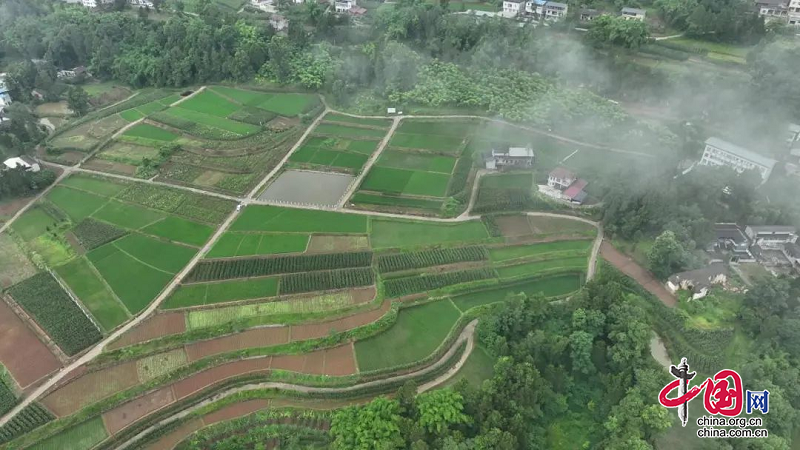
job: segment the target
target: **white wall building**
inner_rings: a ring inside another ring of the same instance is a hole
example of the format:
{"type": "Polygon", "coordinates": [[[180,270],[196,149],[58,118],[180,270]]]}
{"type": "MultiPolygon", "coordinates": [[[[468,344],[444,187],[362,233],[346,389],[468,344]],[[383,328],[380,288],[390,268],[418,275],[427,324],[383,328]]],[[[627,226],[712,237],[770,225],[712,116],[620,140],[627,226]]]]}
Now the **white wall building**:
{"type": "Polygon", "coordinates": [[[154,8],[154,3],[150,0],[129,0],[130,5],[136,7],[141,7],[154,8]]]}
{"type": "Polygon", "coordinates": [[[264,12],[271,13],[275,13],[277,10],[272,0],[251,0],[251,6],[264,12]]]}
{"type": "Polygon", "coordinates": [[[644,9],[624,7],[621,12],[621,17],[627,20],[635,20],[644,21],[645,19],[646,11],[644,9]]]}
{"type": "Polygon", "coordinates": [[[548,180],[548,186],[562,191],[566,189],[570,186],[577,180],[577,176],[571,171],[562,167],[558,167],[549,173],[548,180]]]}
{"type": "Polygon", "coordinates": [[[762,178],[762,182],[766,182],[769,178],[772,171],[777,161],[715,137],[707,138],[705,149],[700,164],[717,166],[724,165],[732,168],[738,172],[741,173],[747,170],[757,170],[762,178]]]}
{"type": "Polygon", "coordinates": [[[33,172],[37,172],[40,171],[40,167],[39,163],[35,160],[26,156],[16,157],[10,158],[4,161],[4,166],[9,169],[13,169],[18,167],[22,167],[33,172]]]}
{"type": "Polygon", "coordinates": [[[504,15],[508,17],[512,17],[518,15],[525,7],[525,2],[518,0],[504,0],[503,5],[503,11],[504,15]]]}

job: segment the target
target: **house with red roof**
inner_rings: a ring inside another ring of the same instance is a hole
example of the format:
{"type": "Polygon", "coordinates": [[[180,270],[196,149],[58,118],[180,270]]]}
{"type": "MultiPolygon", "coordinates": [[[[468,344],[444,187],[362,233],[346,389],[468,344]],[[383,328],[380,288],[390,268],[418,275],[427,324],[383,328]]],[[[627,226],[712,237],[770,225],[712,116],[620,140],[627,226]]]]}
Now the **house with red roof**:
{"type": "Polygon", "coordinates": [[[574,203],[582,204],[588,194],[583,190],[588,184],[587,180],[579,179],[575,173],[563,167],[558,167],[549,173],[548,180],[548,186],[562,191],[562,197],[574,203]]]}

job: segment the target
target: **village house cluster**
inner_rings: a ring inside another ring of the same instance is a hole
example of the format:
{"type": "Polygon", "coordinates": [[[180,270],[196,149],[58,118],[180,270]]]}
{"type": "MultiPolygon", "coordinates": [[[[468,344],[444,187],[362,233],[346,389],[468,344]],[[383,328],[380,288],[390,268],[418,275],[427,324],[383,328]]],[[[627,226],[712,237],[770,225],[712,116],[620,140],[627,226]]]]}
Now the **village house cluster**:
{"type": "Polygon", "coordinates": [[[800,0],[756,0],[756,8],[759,15],[765,18],[765,21],[781,21],[793,26],[800,26],[800,0]]]}

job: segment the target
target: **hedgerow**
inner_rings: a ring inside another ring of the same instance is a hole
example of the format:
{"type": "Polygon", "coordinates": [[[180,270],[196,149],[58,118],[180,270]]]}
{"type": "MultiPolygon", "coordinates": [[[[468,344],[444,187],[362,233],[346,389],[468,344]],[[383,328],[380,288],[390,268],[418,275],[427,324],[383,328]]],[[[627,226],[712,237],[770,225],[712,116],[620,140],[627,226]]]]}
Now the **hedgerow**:
{"type": "Polygon", "coordinates": [[[379,272],[384,273],[442,265],[460,262],[478,261],[487,260],[489,257],[488,252],[484,246],[471,246],[467,247],[436,249],[405,253],[398,253],[385,255],[378,257],[378,264],[379,272]]]}
{"type": "Polygon", "coordinates": [[[375,281],[374,273],[370,267],[365,268],[360,268],[339,270],[323,272],[311,272],[286,275],[281,278],[280,285],[280,294],[288,294],[329,290],[372,285],[375,281]]]}
{"type": "Polygon", "coordinates": [[[127,234],[126,231],[113,225],[98,221],[91,218],[87,218],[80,222],[72,231],[73,233],[85,250],[89,251],[102,245],[117,239],[127,234]]]}
{"type": "Polygon", "coordinates": [[[33,403],[23,409],[8,422],[0,428],[0,444],[5,443],[34,429],[54,419],[54,416],[48,411],[37,403],[33,403]]]}
{"type": "Polygon", "coordinates": [[[94,324],[75,303],[50,273],[42,272],[10,288],[9,293],[35,320],[66,354],[72,356],[101,340],[102,334],[94,324]]]}
{"type": "Polygon", "coordinates": [[[14,393],[10,387],[6,385],[4,381],[0,380],[0,415],[4,414],[13,408],[18,402],[16,395],[14,393]]]}
{"type": "Polygon", "coordinates": [[[353,252],[347,253],[289,256],[266,258],[230,259],[223,260],[203,261],[196,265],[187,277],[187,281],[210,281],[290,273],[371,266],[372,260],[372,252],[353,252]]]}
{"type": "Polygon", "coordinates": [[[452,285],[480,280],[495,278],[497,277],[495,270],[490,268],[475,269],[434,274],[425,274],[407,277],[392,279],[384,281],[387,297],[398,297],[410,294],[433,290],[452,285]]]}
{"type": "Polygon", "coordinates": [[[231,119],[258,126],[262,126],[276,117],[277,115],[274,113],[258,108],[246,106],[227,117],[231,119]]]}

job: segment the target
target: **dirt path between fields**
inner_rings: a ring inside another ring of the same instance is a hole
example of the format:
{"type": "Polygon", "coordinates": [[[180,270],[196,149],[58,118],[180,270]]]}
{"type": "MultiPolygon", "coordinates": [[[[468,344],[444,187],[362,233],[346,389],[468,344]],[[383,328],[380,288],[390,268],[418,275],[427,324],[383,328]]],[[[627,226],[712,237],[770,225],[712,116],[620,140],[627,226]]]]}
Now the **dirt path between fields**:
{"type": "Polygon", "coordinates": [[[673,307],[677,306],[677,300],[665,287],[662,283],[658,280],[648,271],[639,265],[630,257],[619,251],[608,242],[604,241],[600,246],[600,250],[602,257],[619,270],[636,281],[643,287],[662,301],[666,306],[673,307]]]}
{"type": "Polygon", "coordinates": [[[420,386],[419,392],[423,392],[434,388],[449,380],[461,369],[466,362],[474,346],[474,334],[478,321],[473,319],[464,329],[449,350],[438,361],[427,367],[414,372],[385,379],[373,381],[343,388],[326,388],[312,387],[276,382],[255,383],[229,389],[216,394],[212,397],[158,422],[117,447],[118,450],[127,448],[141,440],[153,431],[188,416],[192,413],[210,404],[214,403],[238,393],[255,390],[272,389],[309,394],[328,394],[356,392],[363,388],[387,385],[425,375],[442,367],[457,352],[461,345],[466,342],[467,346],[466,350],[451,369],[431,381],[420,386]]]}

